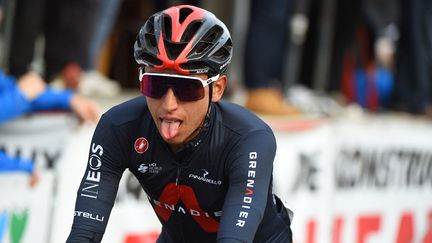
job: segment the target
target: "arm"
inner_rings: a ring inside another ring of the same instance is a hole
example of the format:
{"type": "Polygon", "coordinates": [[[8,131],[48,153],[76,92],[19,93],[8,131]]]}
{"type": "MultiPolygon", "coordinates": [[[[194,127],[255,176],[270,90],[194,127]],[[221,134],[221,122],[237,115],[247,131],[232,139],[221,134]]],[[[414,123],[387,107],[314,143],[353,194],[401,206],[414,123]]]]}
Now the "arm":
{"type": "Polygon", "coordinates": [[[125,167],[122,163],[125,159],[121,145],[115,133],[115,128],[107,117],[103,116],[97,126],[91,142],[89,156],[86,169],[79,188],[77,194],[72,228],[69,236],[67,242],[72,243],[100,242],[104,233],[115,199],[120,179],[125,167]]]}
{"type": "Polygon", "coordinates": [[[71,110],[76,114],[84,121],[95,123],[97,122],[100,116],[98,107],[95,103],[68,90],[55,90],[46,86],[42,78],[37,73],[29,73],[21,77],[18,81],[14,78],[6,75],[0,71],[0,108],[0,123],[20,116],[29,112],[47,110],[71,110]]]}
{"type": "Polygon", "coordinates": [[[21,91],[19,87],[16,84],[16,79],[12,77],[6,75],[0,71],[0,107],[1,105],[0,114],[0,123],[13,119],[17,117],[30,111],[31,107],[30,104],[30,100],[26,97],[25,93],[21,91]]]}
{"type": "Polygon", "coordinates": [[[230,164],[228,168],[229,178],[229,188],[225,199],[218,237],[218,242],[252,242],[254,238],[256,231],[262,220],[266,206],[271,183],[273,164],[276,148],[276,144],[274,136],[269,130],[262,130],[249,133],[241,140],[230,154],[230,164]]]}
{"type": "Polygon", "coordinates": [[[73,92],[69,90],[55,90],[51,88],[47,88],[44,92],[31,102],[32,111],[53,110],[55,109],[60,110],[70,110],[70,101],[73,95],[73,92]]]}
{"type": "Polygon", "coordinates": [[[0,123],[16,118],[24,114],[36,111],[49,110],[71,110],[79,116],[83,121],[87,121],[95,124],[99,118],[99,108],[95,103],[68,90],[54,90],[46,86],[42,78],[37,73],[29,73],[21,77],[18,81],[14,78],[6,75],[0,71],[0,108],[0,123]]]}
{"type": "Polygon", "coordinates": [[[51,110],[70,110],[74,112],[81,120],[86,121],[92,123],[96,123],[100,117],[99,113],[99,109],[97,105],[93,102],[69,90],[55,90],[48,87],[44,92],[31,103],[32,111],[51,110]]]}
{"type": "Polygon", "coordinates": [[[30,103],[18,89],[19,88],[14,88],[5,93],[0,93],[0,103],[1,107],[0,112],[0,123],[7,122],[5,121],[11,120],[29,112],[31,107],[30,103]]]}

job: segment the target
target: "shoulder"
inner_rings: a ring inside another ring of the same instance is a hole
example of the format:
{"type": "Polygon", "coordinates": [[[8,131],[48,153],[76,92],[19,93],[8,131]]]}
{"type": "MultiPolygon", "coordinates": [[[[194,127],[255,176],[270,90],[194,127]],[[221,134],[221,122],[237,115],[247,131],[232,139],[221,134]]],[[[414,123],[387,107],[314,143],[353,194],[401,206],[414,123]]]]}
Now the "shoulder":
{"type": "Polygon", "coordinates": [[[128,151],[130,145],[136,138],[136,134],[143,130],[143,128],[148,128],[151,121],[151,116],[146,104],[145,97],[138,97],[120,104],[113,107],[103,114],[96,127],[92,140],[98,144],[110,149],[112,151],[128,151]]]}
{"type": "Polygon", "coordinates": [[[259,157],[260,163],[260,168],[271,168],[276,151],[277,145],[274,134],[270,127],[260,118],[245,108],[236,104],[225,102],[220,102],[215,105],[216,111],[216,121],[214,130],[217,134],[214,139],[220,141],[224,141],[224,155],[226,159],[226,173],[235,176],[241,174],[248,168],[250,159],[259,157]]]}
{"type": "Polygon", "coordinates": [[[256,115],[242,106],[233,103],[222,101],[215,104],[216,111],[217,115],[217,122],[236,133],[242,134],[246,135],[255,132],[268,132],[273,135],[271,128],[261,119],[256,115]]]}
{"type": "Polygon", "coordinates": [[[145,97],[144,96],[140,96],[124,102],[111,108],[103,115],[105,119],[109,119],[114,125],[120,125],[134,121],[141,118],[147,114],[149,114],[145,97]]]}
{"type": "Polygon", "coordinates": [[[13,77],[7,75],[3,72],[0,69],[0,93],[3,92],[4,92],[7,90],[9,93],[11,89],[16,89],[16,84],[17,80],[13,77]]]}

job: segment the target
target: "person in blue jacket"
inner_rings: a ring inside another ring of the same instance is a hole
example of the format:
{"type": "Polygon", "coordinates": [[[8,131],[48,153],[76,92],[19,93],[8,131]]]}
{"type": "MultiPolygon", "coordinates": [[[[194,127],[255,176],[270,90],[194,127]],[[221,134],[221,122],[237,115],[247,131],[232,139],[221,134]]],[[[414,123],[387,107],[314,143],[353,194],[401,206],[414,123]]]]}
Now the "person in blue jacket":
{"type": "MultiPolygon", "coordinates": [[[[99,120],[99,109],[95,103],[68,90],[55,90],[46,85],[43,79],[37,74],[32,72],[22,76],[19,80],[0,71],[0,125],[6,122],[20,117],[26,114],[38,111],[49,110],[70,110],[77,114],[81,121],[95,123],[99,120]]],[[[4,152],[0,151],[0,173],[6,172],[17,171],[26,172],[33,175],[32,180],[32,185],[35,181],[37,176],[34,170],[32,161],[24,158],[14,158],[8,155],[4,152]]]]}

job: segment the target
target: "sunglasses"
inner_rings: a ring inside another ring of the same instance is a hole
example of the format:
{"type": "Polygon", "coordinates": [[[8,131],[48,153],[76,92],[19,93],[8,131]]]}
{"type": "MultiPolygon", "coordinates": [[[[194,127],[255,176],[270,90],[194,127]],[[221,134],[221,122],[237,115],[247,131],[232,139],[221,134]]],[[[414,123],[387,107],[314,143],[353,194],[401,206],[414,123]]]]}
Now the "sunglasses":
{"type": "Polygon", "coordinates": [[[146,96],[152,98],[159,99],[165,95],[169,88],[171,88],[177,98],[181,101],[196,101],[202,99],[205,95],[204,91],[206,86],[218,80],[220,76],[219,74],[206,80],[203,80],[197,77],[179,75],[156,73],[145,73],[141,67],[139,76],[141,93],[146,96]]]}

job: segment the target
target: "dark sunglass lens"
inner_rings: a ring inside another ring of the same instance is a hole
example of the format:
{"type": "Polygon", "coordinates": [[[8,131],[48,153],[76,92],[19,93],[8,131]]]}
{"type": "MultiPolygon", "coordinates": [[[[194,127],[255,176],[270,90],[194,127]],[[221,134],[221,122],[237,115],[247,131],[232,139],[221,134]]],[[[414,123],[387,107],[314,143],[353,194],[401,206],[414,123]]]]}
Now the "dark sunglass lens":
{"type": "Polygon", "coordinates": [[[175,94],[179,100],[184,101],[194,101],[202,99],[204,96],[204,88],[199,80],[192,79],[179,77],[162,76],[152,75],[143,75],[141,82],[141,90],[142,94],[148,97],[158,99],[164,96],[167,91],[169,87],[173,88],[175,94]]]}
{"type": "Polygon", "coordinates": [[[141,86],[141,90],[142,94],[151,98],[160,98],[165,94],[167,90],[167,86],[162,77],[149,75],[144,75],[142,79],[141,86]]]}
{"type": "Polygon", "coordinates": [[[182,101],[194,101],[202,99],[204,96],[204,89],[202,85],[198,80],[188,79],[184,79],[182,80],[178,80],[174,86],[175,91],[178,98],[182,101]]]}

